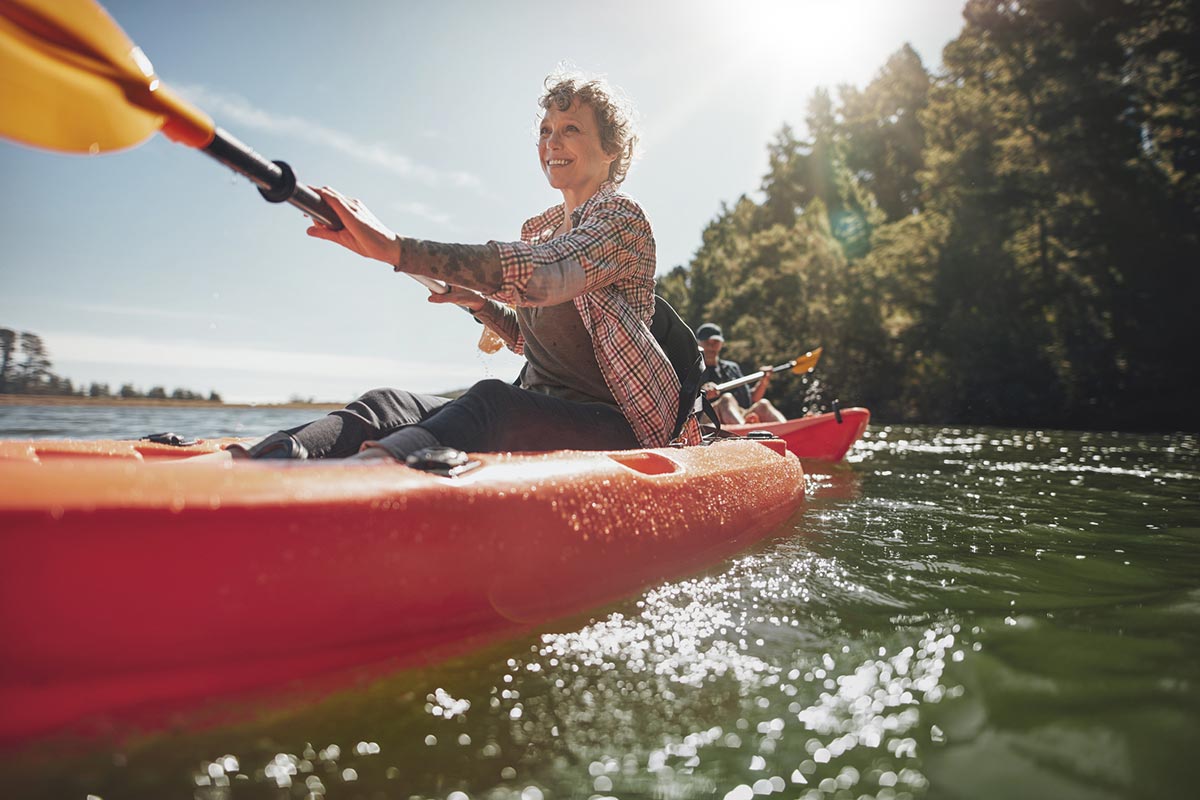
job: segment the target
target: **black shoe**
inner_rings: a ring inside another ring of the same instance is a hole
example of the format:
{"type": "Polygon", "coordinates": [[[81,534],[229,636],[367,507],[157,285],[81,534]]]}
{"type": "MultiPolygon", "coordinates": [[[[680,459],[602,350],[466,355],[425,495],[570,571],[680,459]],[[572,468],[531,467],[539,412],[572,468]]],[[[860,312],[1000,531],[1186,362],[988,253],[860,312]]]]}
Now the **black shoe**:
{"type": "Polygon", "coordinates": [[[246,458],[253,459],[277,459],[306,460],[309,456],[306,447],[288,433],[280,431],[272,434],[256,444],[248,448],[240,444],[234,444],[227,446],[226,450],[236,459],[246,458]]]}

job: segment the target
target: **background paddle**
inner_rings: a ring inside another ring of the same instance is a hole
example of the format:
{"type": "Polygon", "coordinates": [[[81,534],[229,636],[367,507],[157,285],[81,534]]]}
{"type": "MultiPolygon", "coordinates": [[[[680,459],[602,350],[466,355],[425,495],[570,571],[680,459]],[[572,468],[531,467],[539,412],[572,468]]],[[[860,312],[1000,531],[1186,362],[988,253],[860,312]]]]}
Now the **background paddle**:
{"type": "MultiPolygon", "coordinates": [[[[266,159],[214,123],[208,115],[170,90],[156,75],[152,63],[102,7],[91,0],[0,0],[0,135],[24,144],[61,152],[99,154],[135,147],[158,131],[175,142],[197,149],[249,179],[270,203],[288,202],[333,230],[344,227],[327,203],[306,185],[299,182],[288,163],[266,159]]],[[[435,279],[410,275],[434,293],[445,293],[449,288],[435,279]]]]}
{"type": "MultiPolygon", "coordinates": [[[[790,370],[794,374],[803,374],[811,371],[817,365],[823,349],[819,347],[797,358],[785,363],[771,368],[769,372],[776,373],[790,370]]],[[[758,381],[767,374],[767,370],[762,370],[716,386],[716,390],[720,393],[724,393],[741,386],[758,381]]]]}

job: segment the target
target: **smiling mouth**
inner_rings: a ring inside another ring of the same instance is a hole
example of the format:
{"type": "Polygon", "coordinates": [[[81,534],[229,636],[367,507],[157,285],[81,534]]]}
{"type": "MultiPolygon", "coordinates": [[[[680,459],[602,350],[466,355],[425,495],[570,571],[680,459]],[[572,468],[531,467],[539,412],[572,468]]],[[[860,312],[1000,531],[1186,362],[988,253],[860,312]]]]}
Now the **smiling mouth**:
{"type": "Polygon", "coordinates": [[[562,159],[549,159],[545,162],[548,167],[565,166],[571,163],[571,161],[562,159]]]}

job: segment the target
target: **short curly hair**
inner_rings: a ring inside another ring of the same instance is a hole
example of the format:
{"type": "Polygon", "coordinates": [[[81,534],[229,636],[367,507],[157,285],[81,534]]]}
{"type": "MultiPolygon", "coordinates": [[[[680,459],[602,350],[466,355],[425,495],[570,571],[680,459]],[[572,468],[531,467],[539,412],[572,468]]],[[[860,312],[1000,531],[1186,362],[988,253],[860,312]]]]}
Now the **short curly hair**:
{"type": "Polygon", "coordinates": [[[553,106],[560,111],[567,111],[575,100],[593,109],[599,128],[601,145],[606,154],[616,156],[609,169],[609,180],[619,185],[625,180],[634,158],[638,137],[634,129],[632,106],[627,99],[602,79],[557,73],[547,77],[544,83],[545,91],[537,103],[544,113],[553,106]]]}

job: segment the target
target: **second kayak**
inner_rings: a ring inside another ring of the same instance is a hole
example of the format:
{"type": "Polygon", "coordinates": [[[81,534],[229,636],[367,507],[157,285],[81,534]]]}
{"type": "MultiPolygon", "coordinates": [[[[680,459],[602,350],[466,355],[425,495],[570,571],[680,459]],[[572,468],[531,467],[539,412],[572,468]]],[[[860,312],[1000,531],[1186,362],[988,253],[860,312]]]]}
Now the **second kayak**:
{"type": "Polygon", "coordinates": [[[723,426],[731,432],[743,436],[753,431],[764,431],[784,439],[789,450],[801,459],[835,462],[842,460],[850,448],[864,433],[871,416],[867,409],[855,407],[829,413],[802,417],[779,423],[759,423],[723,426]]]}

